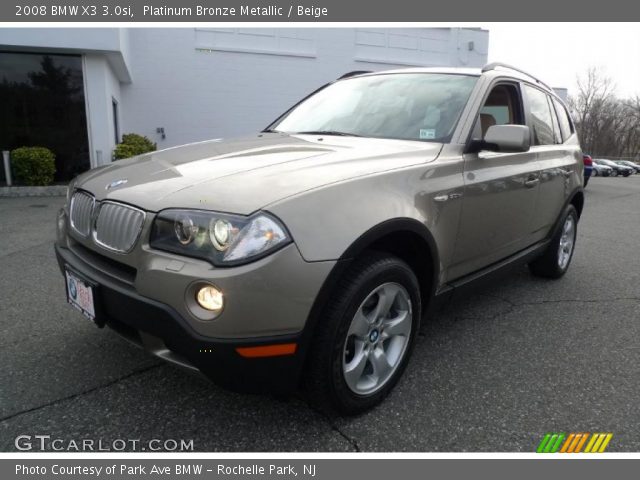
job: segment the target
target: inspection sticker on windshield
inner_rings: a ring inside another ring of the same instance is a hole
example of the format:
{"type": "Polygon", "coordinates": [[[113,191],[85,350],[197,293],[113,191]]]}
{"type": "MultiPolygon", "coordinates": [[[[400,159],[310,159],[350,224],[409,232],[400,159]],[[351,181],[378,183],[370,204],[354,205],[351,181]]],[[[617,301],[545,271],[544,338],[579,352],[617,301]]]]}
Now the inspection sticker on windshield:
{"type": "Polygon", "coordinates": [[[420,129],[420,139],[435,139],[435,129],[420,129]]]}

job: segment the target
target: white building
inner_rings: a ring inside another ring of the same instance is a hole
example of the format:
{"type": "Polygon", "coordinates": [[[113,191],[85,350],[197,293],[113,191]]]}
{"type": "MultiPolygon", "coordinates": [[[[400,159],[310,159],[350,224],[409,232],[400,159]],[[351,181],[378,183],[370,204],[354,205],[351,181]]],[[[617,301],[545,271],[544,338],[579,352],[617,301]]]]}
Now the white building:
{"type": "Polygon", "coordinates": [[[0,117],[11,118],[0,123],[0,149],[9,149],[29,143],[50,147],[58,156],[58,177],[62,180],[84,169],[109,162],[115,145],[123,132],[146,135],[161,148],[212,138],[240,135],[260,130],[298,100],[325,83],[353,70],[379,70],[408,66],[454,66],[479,67],[487,62],[488,31],[479,29],[447,28],[386,29],[254,28],[250,29],[186,28],[163,29],[77,28],[42,29],[0,28],[0,105],[7,101],[10,106],[0,117]]]}

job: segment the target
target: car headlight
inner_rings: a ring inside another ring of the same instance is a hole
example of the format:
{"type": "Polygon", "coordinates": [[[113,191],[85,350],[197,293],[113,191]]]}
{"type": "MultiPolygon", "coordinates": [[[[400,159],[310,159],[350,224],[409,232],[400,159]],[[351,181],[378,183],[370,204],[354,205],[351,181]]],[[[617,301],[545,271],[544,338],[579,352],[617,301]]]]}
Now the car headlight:
{"type": "Polygon", "coordinates": [[[169,209],[161,212],[155,217],[150,236],[150,246],[156,249],[207,260],[217,266],[230,266],[249,262],[265,256],[281,248],[291,242],[291,238],[283,224],[270,214],[260,212],[249,217],[197,210],[169,209]]]}

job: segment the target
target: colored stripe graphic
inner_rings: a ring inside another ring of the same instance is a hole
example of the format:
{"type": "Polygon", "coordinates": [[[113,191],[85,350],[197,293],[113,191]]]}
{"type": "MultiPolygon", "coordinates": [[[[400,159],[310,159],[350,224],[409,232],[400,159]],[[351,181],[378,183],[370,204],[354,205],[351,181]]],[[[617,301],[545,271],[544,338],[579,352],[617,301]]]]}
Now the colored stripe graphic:
{"type": "Polygon", "coordinates": [[[606,449],[612,437],[612,433],[595,433],[586,448],[584,453],[603,453],[606,449]]]}
{"type": "Polygon", "coordinates": [[[559,433],[557,439],[555,443],[551,449],[549,453],[556,453],[560,447],[561,444],[565,437],[565,434],[563,433],[559,433]]]}
{"type": "Polygon", "coordinates": [[[537,449],[537,453],[556,453],[560,447],[565,437],[565,433],[547,433],[542,440],[537,449]]]}
{"type": "Polygon", "coordinates": [[[578,443],[574,451],[574,453],[580,453],[586,441],[589,436],[589,433],[584,433],[583,432],[582,437],[578,443]]]}
{"type": "Polygon", "coordinates": [[[576,435],[575,433],[571,433],[567,438],[560,451],[560,453],[566,453],[570,445],[573,441],[576,435]]]}
{"type": "Polygon", "coordinates": [[[538,447],[536,451],[538,453],[543,453],[546,446],[551,437],[551,433],[547,433],[543,438],[538,447]]]}
{"type": "Polygon", "coordinates": [[[571,433],[567,434],[561,433],[546,433],[535,452],[540,453],[581,453],[585,445],[584,453],[603,453],[612,439],[613,433],[596,433],[592,434],[591,433],[571,433]]]}
{"type": "Polygon", "coordinates": [[[597,434],[594,434],[589,441],[585,450],[585,453],[590,453],[591,451],[591,449],[597,438],[597,434]]]}
{"type": "Polygon", "coordinates": [[[607,447],[609,443],[612,438],[613,434],[611,433],[607,433],[605,439],[602,443],[598,453],[603,453],[607,447]]]}

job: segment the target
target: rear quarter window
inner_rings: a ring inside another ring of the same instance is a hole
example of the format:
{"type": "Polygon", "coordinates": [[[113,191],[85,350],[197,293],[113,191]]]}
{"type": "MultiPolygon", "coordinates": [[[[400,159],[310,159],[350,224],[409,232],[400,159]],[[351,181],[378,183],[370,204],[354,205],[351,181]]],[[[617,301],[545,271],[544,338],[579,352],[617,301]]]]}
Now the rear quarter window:
{"type": "Polygon", "coordinates": [[[568,113],[566,109],[557,99],[553,98],[553,102],[555,109],[557,113],[563,140],[566,141],[572,134],[574,130],[568,113]]]}

